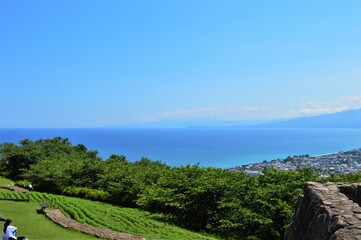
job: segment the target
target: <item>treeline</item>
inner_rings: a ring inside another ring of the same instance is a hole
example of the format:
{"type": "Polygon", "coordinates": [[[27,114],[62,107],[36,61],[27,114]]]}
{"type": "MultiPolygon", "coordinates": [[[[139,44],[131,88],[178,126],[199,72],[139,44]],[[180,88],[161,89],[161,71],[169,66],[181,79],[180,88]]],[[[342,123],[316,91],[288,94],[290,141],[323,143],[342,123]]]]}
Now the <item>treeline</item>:
{"type": "Polygon", "coordinates": [[[293,172],[278,171],[273,169],[264,170],[263,174],[255,177],[249,177],[243,172],[231,172],[225,169],[215,168],[206,168],[196,165],[192,166],[170,167],[163,163],[143,158],[135,162],[128,161],[124,156],[114,155],[105,160],[101,159],[95,151],[87,149],[84,145],[80,144],[74,146],[66,139],[58,137],[51,139],[40,139],[36,141],[22,140],[18,146],[12,143],[4,143],[0,145],[0,164],[2,175],[15,180],[26,180],[31,182],[35,190],[63,194],[107,202],[123,206],[137,207],[153,212],[161,220],[170,222],[189,229],[214,235],[226,239],[281,239],[287,226],[291,220],[296,202],[303,191],[302,187],[306,181],[361,181],[361,174],[343,175],[339,176],[333,175],[328,179],[320,179],[311,169],[304,169],[293,172]]]}

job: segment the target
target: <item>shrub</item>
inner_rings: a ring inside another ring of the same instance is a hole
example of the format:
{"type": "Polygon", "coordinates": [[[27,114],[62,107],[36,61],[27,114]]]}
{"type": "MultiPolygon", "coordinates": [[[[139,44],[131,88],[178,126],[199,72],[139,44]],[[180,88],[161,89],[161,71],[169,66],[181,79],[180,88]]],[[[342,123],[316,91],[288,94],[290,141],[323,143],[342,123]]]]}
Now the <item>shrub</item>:
{"type": "Polygon", "coordinates": [[[31,185],[31,182],[27,180],[20,180],[15,182],[15,186],[26,188],[27,188],[30,183],[31,185]]]}
{"type": "Polygon", "coordinates": [[[105,202],[109,202],[111,198],[111,196],[109,193],[102,190],[96,189],[92,189],[84,187],[76,187],[72,186],[70,187],[66,187],[62,190],[62,194],[75,197],[90,199],[92,200],[105,202]]]}

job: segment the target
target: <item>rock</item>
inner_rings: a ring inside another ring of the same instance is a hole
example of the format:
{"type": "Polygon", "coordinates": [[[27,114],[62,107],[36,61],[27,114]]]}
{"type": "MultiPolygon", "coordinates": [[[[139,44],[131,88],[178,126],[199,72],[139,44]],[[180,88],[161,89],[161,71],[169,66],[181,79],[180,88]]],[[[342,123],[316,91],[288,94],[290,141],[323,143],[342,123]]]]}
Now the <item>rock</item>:
{"type": "Polygon", "coordinates": [[[361,184],[341,184],[331,183],[323,184],[311,182],[306,185],[303,197],[299,199],[296,211],[294,216],[293,221],[287,229],[284,238],[286,240],[352,240],[361,239],[361,208],[359,205],[361,202],[361,184]]]}

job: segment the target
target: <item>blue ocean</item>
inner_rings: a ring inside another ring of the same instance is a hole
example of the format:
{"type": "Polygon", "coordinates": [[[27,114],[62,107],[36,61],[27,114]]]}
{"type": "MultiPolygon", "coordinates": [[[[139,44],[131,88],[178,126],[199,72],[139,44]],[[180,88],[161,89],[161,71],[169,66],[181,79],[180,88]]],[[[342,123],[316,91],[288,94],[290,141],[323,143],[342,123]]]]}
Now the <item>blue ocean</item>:
{"type": "Polygon", "coordinates": [[[144,156],[154,160],[159,160],[169,165],[174,166],[198,164],[202,166],[210,166],[226,168],[238,166],[245,164],[280,158],[284,158],[288,156],[304,154],[316,155],[349,150],[361,147],[361,129],[238,129],[234,128],[218,129],[195,128],[173,129],[121,129],[100,128],[96,129],[0,129],[0,143],[7,142],[17,143],[21,140],[27,138],[33,140],[44,138],[60,137],[67,138],[75,145],[80,143],[85,145],[88,149],[97,150],[100,156],[105,160],[112,154],[125,155],[128,160],[135,161],[140,159],[144,156]]]}

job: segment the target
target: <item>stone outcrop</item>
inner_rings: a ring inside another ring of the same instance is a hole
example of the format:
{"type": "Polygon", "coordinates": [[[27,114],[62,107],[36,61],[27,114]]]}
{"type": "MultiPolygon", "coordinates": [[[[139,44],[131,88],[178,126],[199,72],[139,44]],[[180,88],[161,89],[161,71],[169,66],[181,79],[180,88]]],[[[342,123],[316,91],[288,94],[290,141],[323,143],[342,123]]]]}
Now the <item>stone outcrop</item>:
{"type": "Polygon", "coordinates": [[[358,205],[361,204],[361,183],[357,184],[351,184],[331,183],[323,184],[310,182],[305,186],[304,196],[299,199],[297,209],[292,222],[286,231],[284,240],[352,240],[361,239],[361,207],[358,205]]]}

